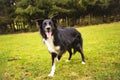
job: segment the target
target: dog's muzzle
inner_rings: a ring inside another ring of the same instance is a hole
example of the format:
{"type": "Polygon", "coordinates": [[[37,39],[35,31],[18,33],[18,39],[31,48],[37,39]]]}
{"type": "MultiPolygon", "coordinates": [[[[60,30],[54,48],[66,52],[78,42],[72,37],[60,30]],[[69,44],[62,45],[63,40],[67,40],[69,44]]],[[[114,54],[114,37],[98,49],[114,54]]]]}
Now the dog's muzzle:
{"type": "Polygon", "coordinates": [[[51,30],[51,28],[49,27],[45,29],[47,30],[45,31],[50,32],[51,30]]]}
{"type": "Polygon", "coordinates": [[[45,29],[46,32],[51,32],[52,30],[53,29],[49,26],[46,26],[45,29]]]}
{"type": "Polygon", "coordinates": [[[52,30],[50,26],[47,26],[45,29],[45,31],[47,38],[51,38],[52,34],[52,30]]]}

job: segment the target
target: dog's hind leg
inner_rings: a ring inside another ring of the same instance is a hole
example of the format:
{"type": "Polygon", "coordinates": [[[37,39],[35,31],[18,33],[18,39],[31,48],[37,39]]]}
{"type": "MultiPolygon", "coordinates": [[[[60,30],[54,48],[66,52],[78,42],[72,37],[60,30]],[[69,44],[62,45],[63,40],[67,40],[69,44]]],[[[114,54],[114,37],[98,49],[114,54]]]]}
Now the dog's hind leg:
{"type": "Polygon", "coordinates": [[[68,61],[67,59],[66,62],[69,62],[70,61],[72,56],[72,52],[71,49],[68,49],[69,55],[68,61]]]}
{"type": "Polygon", "coordinates": [[[81,55],[82,59],[82,64],[85,64],[85,59],[83,51],[84,50],[80,47],[79,51],[81,55]]]}
{"type": "Polygon", "coordinates": [[[77,51],[81,54],[82,60],[82,64],[85,64],[85,59],[82,47],[80,47],[82,46],[78,44],[77,47],[77,51]]]}
{"type": "Polygon", "coordinates": [[[60,53],[58,55],[58,60],[60,60],[62,56],[65,51],[66,50],[64,50],[60,51],[60,53]]]}

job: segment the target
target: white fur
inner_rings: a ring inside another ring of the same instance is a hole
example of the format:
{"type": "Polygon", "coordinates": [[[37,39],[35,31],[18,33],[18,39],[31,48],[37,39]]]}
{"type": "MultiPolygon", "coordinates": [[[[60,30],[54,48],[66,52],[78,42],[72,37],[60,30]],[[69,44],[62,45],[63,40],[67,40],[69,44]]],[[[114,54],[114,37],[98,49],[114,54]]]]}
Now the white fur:
{"type": "MultiPolygon", "coordinates": [[[[46,45],[48,49],[50,52],[50,53],[55,52],[57,54],[58,54],[60,50],[60,46],[55,46],[53,42],[54,38],[53,36],[47,39],[43,39],[43,41],[46,45]]],[[[52,77],[53,77],[55,72],[55,67],[56,63],[58,60],[57,56],[55,59],[54,57],[54,62],[52,66],[50,74],[47,76],[52,77]]]]}
{"type": "Polygon", "coordinates": [[[53,77],[55,72],[55,67],[56,63],[58,60],[57,56],[55,59],[54,57],[54,61],[50,74],[47,76],[52,77],[53,77]]]}
{"type": "Polygon", "coordinates": [[[70,60],[66,60],[66,62],[70,62],[70,60]]]}
{"type": "Polygon", "coordinates": [[[86,63],[82,61],[82,64],[84,64],[86,63]]]}
{"type": "Polygon", "coordinates": [[[52,77],[54,76],[55,68],[55,64],[53,64],[50,74],[47,76],[52,77]]]}
{"type": "Polygon", "coordinates": [[[54,52],[58,54],[60,49],[60,46],[55,46],[53,42],[54,39],[52,35],[52,37],[45,40],[44,38],[43,40],[45,43],[47,47],[50,52],[54,52]]]}

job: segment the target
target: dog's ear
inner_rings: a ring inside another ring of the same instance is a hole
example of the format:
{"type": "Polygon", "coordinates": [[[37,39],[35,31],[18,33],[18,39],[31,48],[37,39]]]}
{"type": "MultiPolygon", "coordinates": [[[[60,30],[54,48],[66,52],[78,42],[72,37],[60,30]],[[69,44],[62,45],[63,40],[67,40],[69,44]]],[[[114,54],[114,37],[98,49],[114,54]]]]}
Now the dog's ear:
{"type": "Polygon", "coordinates": [[[54,23],[57,23],[56,18],[57,20],[57,15],[53,16],[50,18],[54,23]]]}
{"type": "Polygon", "coordinates": [[[57,27],[57,23],[56,16],[54,16],[50,18],[53,22],[55,27],[57,27]]]}
{"type": "Polygon", "coordinates": [[[37,21],[39,26],[42,27],[42,22],[43,24],[44,19],[38,19],[37,21]]]}

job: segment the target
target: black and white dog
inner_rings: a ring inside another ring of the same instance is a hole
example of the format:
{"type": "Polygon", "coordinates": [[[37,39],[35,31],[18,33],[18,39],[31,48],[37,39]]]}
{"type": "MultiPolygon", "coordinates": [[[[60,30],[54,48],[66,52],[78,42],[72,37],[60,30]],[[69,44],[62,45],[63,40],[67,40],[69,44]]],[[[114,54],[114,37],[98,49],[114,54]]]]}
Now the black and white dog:
{"type": "Polygon", "coordinates": [[[44,42],[46,45],[48,49],[51,54],[52,58],[52,68],[50,74],[47,76],[53,76],[55,72],[55,66],[57,61],[60,60],[64,52],[65,53],[67,51],[69,52],[69,56],[68,61],[70,60],[72,56],[72,48],[74,51],[73,53],[76,53],[77,51],[81,54],[82,60],[82,64],[85,64],[83,49],[82,50],[83,41],[81,35],[76,29],[72,28],[57,28],[57,24],[56,20],[55,20],[52,18],[49,19],[39,20],[38,19],[38,24],[40,28],[40,32],[44,42]]]}

